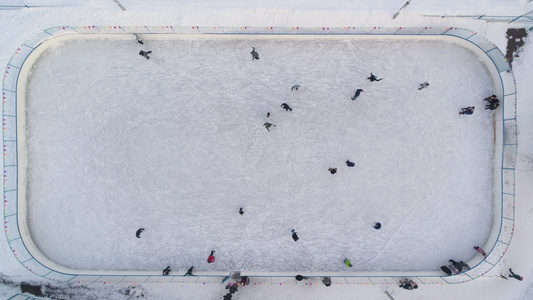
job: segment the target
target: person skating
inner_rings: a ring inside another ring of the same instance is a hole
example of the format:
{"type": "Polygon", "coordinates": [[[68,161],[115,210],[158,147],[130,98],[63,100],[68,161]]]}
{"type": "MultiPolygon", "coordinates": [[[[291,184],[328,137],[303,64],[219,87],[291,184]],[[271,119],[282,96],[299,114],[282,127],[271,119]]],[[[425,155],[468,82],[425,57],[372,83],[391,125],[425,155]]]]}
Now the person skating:
{"type": "Polygon", "coordinates": [[[363,90],[361,89],[357,89],[354,96],[350,98],[353,100],[356,100],[359,96],[363,90]]]}
{"type": "Polygon", "coordinates": [[[305,279],[309,279],[308,278],[301,275],[296,275],[295,278],[297,281],[301,281],[305,279]]]}
{"type": "Polygon", "coordinates": [[[322,280],[323,284],[327,287],[331,286],[331,278],[329,277],[324,277],[322,280]]]}
{"type": "Polygon", "coordinates": [[[509,271],[510,273],[509,277],[511,277],[520,281],[524,280],[523,279],[523,277],[519,275],[514,273],[510,267],[509,271]]]}
{"type": "Polygon", "coordinates": [[[136,233],[136,237],[139,238],[140,238],[141,233],[146,229],[143,228],[141,228],[137,230],[136,233]]]}
{"type": "Polygon", "coordinates": [[[419,85],[421,86],[417,89],[420,90],[421,90],[428,87],[429,85],[429,83],[427,82],[425,82],[419,85]]]}
{"type": "Polygon", "coordinates": [[[347,266],[350,268],[352,268],[352,265],[350,260],[346,258],[345,259],[343,262],[347,266]]]}
{"type": "Polygon", "coordinates": [[[474,111],[475,107],[468,107],[464,108],[461,108],[461,112],[459,112],[459,115],[472,115],[474,111]]]}
{"type": "Polygon", "coordinates": [[[244,213],[242,206],[239,210],[239,214],[242,216],[244,213]]]}
{"type": "Polygon", "coordinates": [[[380,222],[376,222],[374,226],[372,227],[377,230],[381,229],[382,226],[380,222]]]}
{"type": "Polygon", "coordinates": [[[140,50],[139,55],[143,56],[144,57],[145,57],[148,61],[150,57],[149,56],[150,53],[152,53],[152,51],[146,51],[140,50]]]}
{"type": "Polygon", "coordinates": [[[331,174],[335,174],[337,172],[337,168],[329,168],[328,170],[331,174]]]}
{"type": "Polygon", "coordinates": [[[252,56],[252,60],[258,60],[259,58],[259,56],[257,52],[256,52],[254,47],[251,48],[253,49],[252,52],[250,52],[252,56]]]}
{"type": "Polygon", "coordinates": [[[291,91],[295,91],[294,90],[298,91],[298,90],[300,86],[301,85],[296,84],[292,86],[291,91]]]}
{"type": "Polygon", "coordinates": [[[193,266],[191,266],[183,277],[190,276],[196,276],[192,273],[193,271],[193,266]]]}
{"type": "Polygon", "coordinates": [[[487,101],[489,103],[499,103],[499,100],[498,100],[496,95],[492,95],[483,99],[485,100],[483,101],[487,101]]]}
{"type": "Polygon", "coordinates": [[[294,229],[291,230],[292,234],[292,237],[295,242],[298,241],[299,238],[297,234],[294,229]]]}
{"type": "Polygon", "coordinates": [[[135,38],[136,36],[136,40],[139,44],[143,45],[144,44],[142,39],[140,38],[138,34],[134,33],[135,38]]]}
{"type": "Polygon", "coordinates": [[[452,259],[451,259],[448,261],[452,264],[450,266],[453,271],[457,273],[459,273],[461,272],[463,267],[462,264],[457,262],[452,259]]]}
{"type": "Polygon", "coordinates": [[[270,129],[269,128],[273,126],[275,127],[277,126],[271,123],[267,122],[263,124],[268,131],[270,132],[270,129]]]}
{"type": "Polygon", "coordinates": [[[485,105],[485,109],[488,110],[486,109],[494,110],[498,108],[499,107],[499,103],[491,103],[487,105],[485,105]]]}
{"type": "Polygon", "coordinates": [[[267,118],[271,117],[270,116],[270,112],[267,112],[267,118]]]}
{"type": "Polygon", "coordinates": [[[459,263],[462,267],[462,268],[466,270],[470,270],[470,266],[462,261],[459,262],[459,263]]]}
{"type": "Polygon", "coordinates": [[[162,275],[165,276],[169,275],[170,271],[170,266],[167,266],[163,271],[162,275]]]}
{"type": "Polygon", "coordinates": [[[474,246],[474,249],[483,255],[485,259],[487,257],[487,253],[480,247],[476,246],[474,246]]]}
{"type": "Polygon", "coordinates": [[[281,107],[287,111],[292,111],[292,108],[286,103],[282,103],[281,107]]]}
{"type": "Polygon", "coordinates": [[[400,284],[399,287],[409,290],[417,289],[418,287],[418,286],[414,281],[407,279],[403,280],[400,280],[400,284]]]}
{"type": "Polygon", "coordinates": [[[352,162],[348,160],[347,159],[346,163],[348,167],[354,167],[355,165],[356,164],[352,162]]]}
{"type": "Polygon", "coordinates": [[[215,251],[211,251],[211,252],[207,260],[208,263],[213,263],[215,262],[215,258],[214,255],[215,251]]]}
{"type": "Polygon", "coordinates": [[[372,73],[371,72],[371,76],[366,79],[369,79],[371,82],[376,81],[381,81],[383,78],[378,79],[377,76],[372,73]]]}

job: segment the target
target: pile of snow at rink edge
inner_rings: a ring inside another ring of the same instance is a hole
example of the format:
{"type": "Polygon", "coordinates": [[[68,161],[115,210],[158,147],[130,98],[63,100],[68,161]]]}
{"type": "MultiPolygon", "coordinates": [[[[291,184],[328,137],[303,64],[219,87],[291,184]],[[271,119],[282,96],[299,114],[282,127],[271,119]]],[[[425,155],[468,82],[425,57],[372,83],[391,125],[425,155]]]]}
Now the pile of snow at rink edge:
{"type": "Polygon", "coordinates": [[[469,51],[451,43],[434,41],[368,40],[347,39],[323,40],[316,38],[293,40],[255,37],[247,39],[187,38],[154,41],[145,36],[142,42],[108,39],[85,40],[78,38],[53,44],[38,60],[29,77],[27,99],[28,221],[32,239],[45,256],[67,268],[95,270],[163,270],[166,266],[183,273],[192,265],[198,271],[232,270],[269,271],[403,271],[436,270],[451,259],[467,261],[478,253],[472,247],[486,243],[492,220],[493,111],[482,109],[483,99],[493,94],[490,76],[481,61],[469,51]],[[473,115],[458,115],[462,107],[477,107],[473,115]],[[207,264],[206,257],[215,249],[216,263],[207,264]],[[383,80],[370,82],[367,78],[372,73],[383,80]],[[147,60],[139,55],[140,51],[152,51],[147,60]],[[134,236],[138,228],[145,228],[140,239],[134,236]],[[291,237],[292,228],[299,236],[297,243],[291,237]],[[260,58],[252,60],[252,46],[260,58]],[[342,262],[350,258],[352,269],[342,262]],[[363,91],[352,101],[356,89],[363,91]],[[264,123],[276,125],[266,130],[264,123]],[[425,81],[431,84],[418,90],[425,81]],[[285,102],[292,110],[280,107],[285,102]],[[372,228],[378,221],[381,229],[372,228]]]}

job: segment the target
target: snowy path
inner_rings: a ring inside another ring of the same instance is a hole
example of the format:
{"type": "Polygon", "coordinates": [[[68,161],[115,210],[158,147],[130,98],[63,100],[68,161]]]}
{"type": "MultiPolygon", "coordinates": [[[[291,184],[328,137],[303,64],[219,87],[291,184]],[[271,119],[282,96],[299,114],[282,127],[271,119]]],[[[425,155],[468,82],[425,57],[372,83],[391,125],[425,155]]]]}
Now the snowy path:
{"type": "Polygon", "coordinates": [[[296,40],[256,39],[213,39],[147,40],[144,48],[130,40],[76,40],[53,45],[33,69],[28,87],[27,113],[29,226],[34,240],[44,254],[60,264],[77,269],[135,270],[160,270],[169,264],[181,270],[193,264],[198,270],[327,271],[347,270],[341,261],[348,256],[354,265],[349,271],[372,270],[432,270],[450,258],[466,261],[476,253],[471,246],[484,243],[489,233],[492,216],[493,114],[483,110],[482,99],[492,93],[491,80],[482,63],[470,52],[451,43],[423,41],[377,41],[350,39],[328,40],[312,39],[296,40]],[[474,116],[458,116],[459,107],[476,105],[474,116]],[[154,51],[149,62],[138,55],[140,48],[154,51]],[[206,259],[210,250],[216,250],[217,262],[208,266],[206,259]],[[384,80],[372,83],[365,79],[372,71],[384,80]],[[251,46],[258,50],[261,60],[251,62],[251,46]],[[355,102],[349,99],[358,87],[365,91],[355,102]],[[289,234],[294,227],[301,239],[295,244],[289,234]],[[419,82],[430,81],[430,88],[418,92],[419,82]],[[269,132],[261,125],[268,120],[277,125],[269,132]],[[133,235],[140,226],[147,229],[139,240],[133,235]],[[289,91],[294,82],[303,85],[298,93],[289,91]],[[294,110],[287,113],[279,106],[286,101],[294,110]],[[371,227],[376,220],[384,225],[379,232],[371,227]],[[346,158],[357,164],[352,169],[343,164],[346,158]],[[338,174],[329,175],[328,167],[338,167],[338,174]],[[246,212],[242,218],[236,211],[243,206],[246,212]]]}

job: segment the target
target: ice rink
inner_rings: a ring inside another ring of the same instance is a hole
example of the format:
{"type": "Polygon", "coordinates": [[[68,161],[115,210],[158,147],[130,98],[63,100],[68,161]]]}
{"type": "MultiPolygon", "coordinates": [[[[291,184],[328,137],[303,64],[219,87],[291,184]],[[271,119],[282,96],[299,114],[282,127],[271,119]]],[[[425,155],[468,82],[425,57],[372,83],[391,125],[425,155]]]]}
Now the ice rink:
{"type": "Polygon", "coordinates": [[[491,78],[482,62],[470,51],[448,42],[418,40],[298,37],[290,38],[252,36],[152,39],[147,35],[143,46],[132,39],[74,39],[53,44],[36,63],[29,77],[26,101],[29,227],[33,240],[45,256],[66,267],[83,270],[160,270],[168,265],[184,271],[193,264],[197,270],[302,271],[414,271],[435,270],[450,259],[467,261],[476,254],[472,247],[486,242],[491,228],[493,208],[492,177],[494,145],[493,113],[484,109],[483,99],[493,93],[491,78]],[[457,115],[461,107],[476,106],[472,116],[457,115]],[[210,250],[216,250],[216,264],[206,263],[210,250]],[[149,61],[138,55],[140,49],[153,51],[149,61]],[[372,72],[384,80],[373,83],[366,79],[372,72]],[[251,47],[255,47],[261,59],[252,62],[251,47]],[[349,257],[354,265],[350,270],[341,261],[349,257]],[[295,229],[300,239],[294,243],[289,230],[295,229]],[[285,112],[279,105],[287,102],[294,110],[285,112]],[[263,125],[266,121],[276,125],[269,133],[263,125]],[[361,96],[352,102],[355,89],[363,89],[361,96]],[[418,90],[419,83],[430,82],[428,89],[418,90]],[[134,233],[141,227],[146,229],[138,240],[134,233]],[[378,220],[384,227],[378,231],[372,227],[378,220]],[[344,163],[348,159],[356,164],[352,169],[344,163]],[[327,171],[330,167],[339,169],[334,176],[327,171]],[[302,85],[298,91],[290,91],[294,84],[302,85]]]}

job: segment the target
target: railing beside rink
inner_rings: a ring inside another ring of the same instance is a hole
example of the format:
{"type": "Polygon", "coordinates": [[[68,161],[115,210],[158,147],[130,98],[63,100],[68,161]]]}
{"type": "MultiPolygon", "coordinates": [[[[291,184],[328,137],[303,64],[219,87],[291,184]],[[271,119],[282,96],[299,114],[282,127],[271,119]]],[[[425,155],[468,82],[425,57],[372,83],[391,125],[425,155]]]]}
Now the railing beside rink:
{"type": "Polygon", "coordinates": [[[221,284],[231,272],[198,272],[197,277],[183,277],[182,273],[162,276],[155,272],[120,272],[106,271],[98,272],[71,270],[56,264],[39,253],[29,235],[26,220],[22,216],[26,215],[26,199],[19,199],[19,194],[24,187],[26,178],[19,178],[19,162],[25,168],[25,158],[19,159],[19,136],[23,136],[25,132],[18,132],[21,125],[18,121],[17,97],[24,97],[24,91],[18,91],[19,77],[28,58],[42,44],[59,36],[70,34],[139,34],[145,38],[150,34],[196,34],[200,37],[214,34],[233,35],[260,35],[264,36],[287,35],[308,35],[317,38],[324,35],[383,37],[425,39],[437,39],[451,41],[471,50],[485,63],[491,75],[496,95],[501,99],[501,108],[495,111],[494,213],[493,228],[486,244],[481,246],[488,252],[488,256],[475,255],[469,263],[473,268],[458,275],[443,276],[438,272],[394,272],[358,273],[332,272],[300,273],[310,278],[304,282],[297,282],[293,273],[274,273],[242,272],[241,276],[249,276],[252,285],[279,284],[322,285],[321,279],[325,276],[331,277],[332,284],[359,284],[363,285],[396,284],[403,278],[412,278],[420,284],[453,284],[469,281],[479,277],[500,276],[500,271],[498,267],[513,237],[515,220],[515,167],[517,151],[516,84],[511,67],[498,47],[483,37],[469,30],[457,28],[425,27],[265,27],[236,26],[228,27],[183,26],[60,26],[47,29],[26,41],[14,52],[5,69],[2,88],[3,92],[4,198],[4,225],[7,241],[14,255],[23,266],[36,275],[52,280],[83,284],[96,283],[129,283],[133,284],[161,282],[176,283],[221,284]]]}

